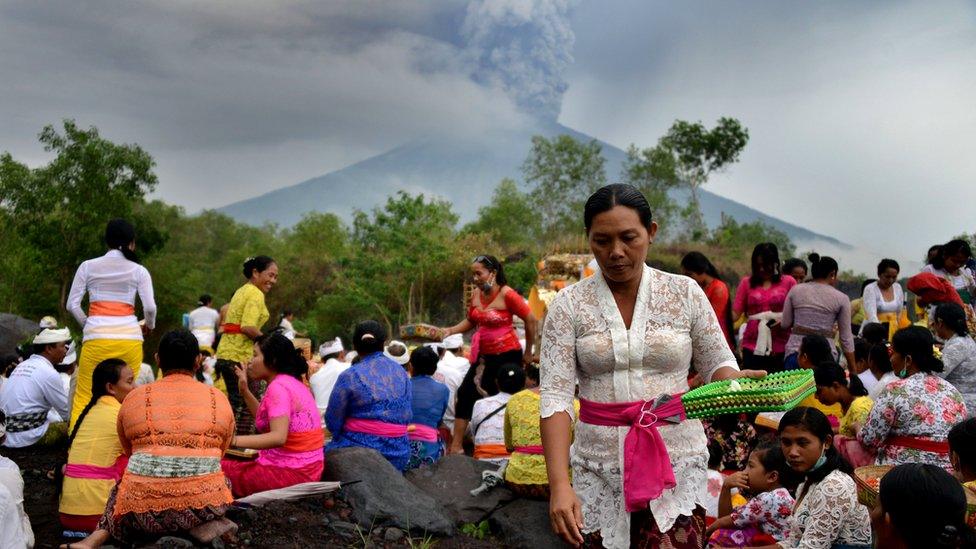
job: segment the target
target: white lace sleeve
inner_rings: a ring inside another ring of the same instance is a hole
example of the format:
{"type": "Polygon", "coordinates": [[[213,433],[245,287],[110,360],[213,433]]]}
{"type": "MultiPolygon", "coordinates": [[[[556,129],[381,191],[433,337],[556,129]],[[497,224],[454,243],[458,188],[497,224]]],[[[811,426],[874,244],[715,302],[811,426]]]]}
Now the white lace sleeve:
{"type": "Polygon", "coordinates": [[[965,353],[963,346],[954,336],[947,341],[942,350],[942,361],[944,365],[944,371],[936,374],[944,379],[963,362],[968,358],[965,353]]]}
{"type": "Polygon", "coordinates": [[[791,536],[790,543],[783,544],[784,549],[829,549],[838,543],[842,543],[849,532],[861,530],[846,523],[858,515],[854,512],[858,504],[854,482],[845,474],[835,471],[811,488],[809,493],[804,497],[809,498],[807,505],[806,521],[799,535],[791,536]]]}
{"type": "Polygon", "coordinates": [[[569,292],[564,291],[551,302],[544,322],[540,360],[540,410],[542,418],[550,417],[557,412],[564,411],[575,419],[573,403],[576,383],[576,332],[569,292]]]}
{"type": "Polygon", "coordinates": [[[737,363],[719,324],[715,312],[702,289],[689,279],[688,305],[691,316],[691,323],[690,332],[693,350],[693,364],[696,370],[706,381],[710,381],[715,371],[720,368],[726,366],[738,369],[737,363]]]}

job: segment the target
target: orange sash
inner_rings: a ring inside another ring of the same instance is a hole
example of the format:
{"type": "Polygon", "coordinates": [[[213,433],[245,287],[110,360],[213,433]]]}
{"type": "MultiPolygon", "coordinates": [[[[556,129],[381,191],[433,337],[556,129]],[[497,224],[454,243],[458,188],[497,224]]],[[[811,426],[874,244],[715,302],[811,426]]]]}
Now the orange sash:
{"type": "Polygon", "coordinates": [[[89,312],[89,316],[112,316],[117,317],[135,315],[135,310],[134,306],[126,303],[107,301],[95,301],[90,303],[89,312]]]}
{"type": "Polygon", "coordinates": [[[304,452],[323,449],[324,443],[324,432],[320,429],[302,432],[290,432],[283,447],[286,450],[297,452],[304,452]]]}
{"type": "Polygon", "coordinates": [[[481,445],[476,445],[474,449],[474,459],[485,459],[506,458],[511,457],[504,444],[483,444],[481,445]]]}

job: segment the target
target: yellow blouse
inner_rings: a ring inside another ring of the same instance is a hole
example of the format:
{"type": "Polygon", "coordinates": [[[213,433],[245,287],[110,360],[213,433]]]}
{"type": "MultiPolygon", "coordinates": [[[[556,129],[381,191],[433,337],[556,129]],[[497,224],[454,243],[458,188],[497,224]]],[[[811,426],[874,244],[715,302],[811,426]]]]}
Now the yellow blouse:
{"type": "MultiPolygon", "coordinates": [[[[121,405],[113,396],[101,396],[82,422],[69,450],[67,464],[73,464],[106,467],[114,466],[123,451],[117,431],[117,419],[121,405]]],[[[116,480],[102,479],[85,479],[66,476],[63,481],[59,511],[66,514],[87,516],[92,515],[102,515],[111,490],[116,484],[116,480]]]]}
{"type": "Polygon", "coordinates": [[[812,394],[798,404],[798,406],[802,406],[816,408],[828,416],[834,416],[839,421],[844,414],[841,405],[837,403],[828,406],[824,404],[817,399],[815,394],[812,394]]]}
{"type": "MultiPolygon", "coordinates": [[[[261,290],[251,283],[246,283],[236,291],[229,305],[224,322],[228,324],[235,324],[242,327],[249,326],[260,328],[268,321],[270,315],[265,303],[265,295],[261,290]]],[[[249,363],[253,355],[253,341],[247,336],[241,333],[225,333],[221,339],[217,351],[216,358],[245,364],[249,363]]]]}
{"type": "Polygon", "coordinates": [[[865,422],[873,406],[873,400],[866,396],[861,396],[854,399],[846,414],[840,420],[839,434],[850,437],[855,437],[859,429],[865,422]]]}
{"type": "MultiPolygon", "coordinates": [[[[513,451],[505,472],[505,479],[510,482],[525,485],[548,485],[544,456],[514,452],[515,447],[536,446],[542,445],[540,427],[540,394],[531,390],[524,390],[512,396],[508,403],[505,414],[504,431],[506,447],[513,451]]],[[[580,405],[578,400],[573,400],[577,418],[580,405]]]]}

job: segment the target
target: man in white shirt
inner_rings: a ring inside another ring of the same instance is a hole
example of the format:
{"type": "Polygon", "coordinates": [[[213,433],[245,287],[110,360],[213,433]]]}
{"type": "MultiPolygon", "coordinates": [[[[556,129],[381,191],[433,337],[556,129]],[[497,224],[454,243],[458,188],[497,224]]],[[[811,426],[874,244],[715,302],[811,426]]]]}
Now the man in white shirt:
{"type": "Polygon", "coordinates": [[[444,339],[440,345],[433,345],[438,352],[440,358],[434,375],[434,379],[446,385],[450,391],[447,407],[442,421],[452,433],[454,425],[456,393],[470,367],[469,361],[460,354],[463,347],[463,335],[455,334],[444,339]]]}
{"type": "Polygon", "coordinates": [[[352,365],[345,361],[345,351],[341,340],[338,336],[335,340],[324,342],[319,349],[319,353],[324,363],[322,367],[310,376],[309,381],[319,412],[324,418],[330,397],[338,377],[343,372],[352,365]]]}
{"type": "Polygon", "coordinates": [[[4,384],[4,390],[0,396],[0,408],[6,416],[6,438],[2,444],[7,447],[20,448],[40,443],[45,445],[54,443],[67,435],[68,396],[54,364],[60,364],[67,354],[67,344],[71,339],[70,331],[66,328],[61,330],[53,329],[44,329],[33,340],[33,355],[19,365],[4,384]],[[49,414],[53,409],[60,418],[61,422],[52,422],[49,414]]]}
{"type": "Polygon", "coordinates": [[[219,312],[211,307],[212,301],[212,297],[208,294],[204,294],[200,296],[198,303],[199,306],[188,314],[188,328],[197,339],[200,347],[208,349],[213,353],[213,346],[220,316],[219,312]]]}

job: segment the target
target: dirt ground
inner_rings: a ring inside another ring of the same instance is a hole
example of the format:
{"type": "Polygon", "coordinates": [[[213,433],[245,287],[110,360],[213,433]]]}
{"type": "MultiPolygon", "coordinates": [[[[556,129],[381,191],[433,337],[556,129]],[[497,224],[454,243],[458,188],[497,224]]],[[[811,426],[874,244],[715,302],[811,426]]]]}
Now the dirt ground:
{"type": "MultiPolygon", "coordinates": [[[[427,539],[416,533],[410,536],[399,530],[378,526],[371,529],[356,527],[349,522],[350,510],[340,491],[333,495],[314,497],[295,502],[278,502],[259,509],[233,509],[228,516],[240,526],[236,535],[222,539],[223,546],[230,548],[254,547],[295,548],[318,547],[369,547],[373,548],[418,547],[434,547],[444,549],[466,548],[477,549],[503,546],[496,538],[477,539],[460,534],[452,538],[427,539]]],[[[25,509],[30,518],[38,549],[54,548],[63,542],[58,521],[55,483],[46,476],[58,461],[58,451],[53,449],[14,450],[5,448],[0,453],[16,462],[20,466],[25,483],[25,509]]]]}

